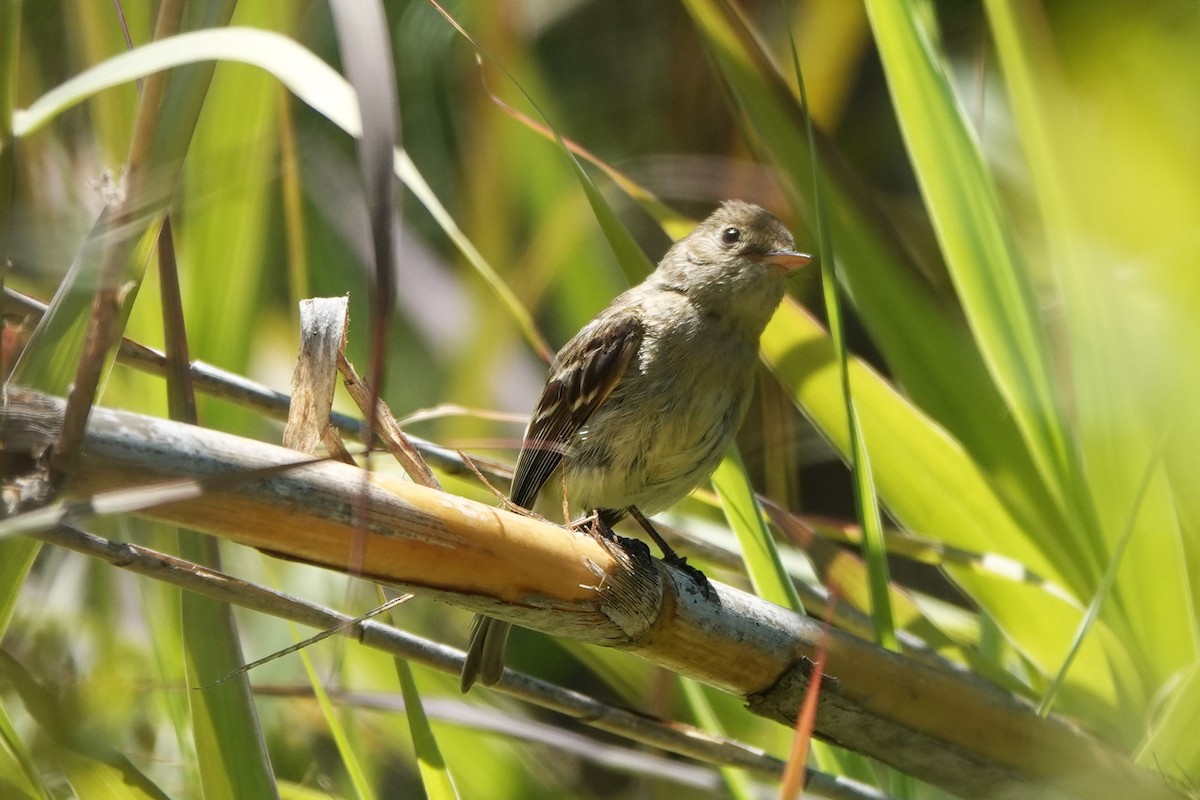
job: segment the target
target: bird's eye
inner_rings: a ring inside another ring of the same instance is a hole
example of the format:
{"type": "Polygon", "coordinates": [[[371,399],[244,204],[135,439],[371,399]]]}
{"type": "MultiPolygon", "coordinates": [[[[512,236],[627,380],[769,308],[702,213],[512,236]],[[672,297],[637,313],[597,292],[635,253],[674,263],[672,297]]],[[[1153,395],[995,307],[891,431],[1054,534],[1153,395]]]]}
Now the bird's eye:
{"type": "Polygon", "coordinates": [[[731,246],[739,242],[741,238],[741,231],[735,227],[726,227],[720,234],[722,243],[727,246],[731,246]]]}

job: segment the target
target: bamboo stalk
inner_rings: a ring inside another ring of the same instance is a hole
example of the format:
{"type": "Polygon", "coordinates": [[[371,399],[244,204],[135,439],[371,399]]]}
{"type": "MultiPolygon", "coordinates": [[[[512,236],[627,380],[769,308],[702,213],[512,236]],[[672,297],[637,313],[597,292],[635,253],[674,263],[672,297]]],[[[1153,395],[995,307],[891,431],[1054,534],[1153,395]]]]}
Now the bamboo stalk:
{"type": "MultiPolygon", "coordinates": [[[[324,460],[236,485],[227,482],[198,498],[145,509],[142,514],[199,529],[291,559],[343,570],[360,551],[369,577],[548,633],[618,648],[748,700],[751,712],[791,725],[820,645],[828,649],[816,733],[964,797],[1180,797],[1157,776],[1135,766],[1124,756],[1056,718],[1042,719],[1026,704],[961,670],[912,661],[716,582],[714,600],[706,600],[687,576],[633,549],[374,472],[365,517],[353,526],[365,484],[360,469],[324,460]]],[[[66,475],[69,492],[82,495],[183,477],[203,478],[302,462],[302,454],[224,433],[97,407],[86,431],[83,454],[66,475]]],[[[39,454],[49,448],[61,424],[63,401],[12,387],[0,415],[0,450],[39,454]]]]}

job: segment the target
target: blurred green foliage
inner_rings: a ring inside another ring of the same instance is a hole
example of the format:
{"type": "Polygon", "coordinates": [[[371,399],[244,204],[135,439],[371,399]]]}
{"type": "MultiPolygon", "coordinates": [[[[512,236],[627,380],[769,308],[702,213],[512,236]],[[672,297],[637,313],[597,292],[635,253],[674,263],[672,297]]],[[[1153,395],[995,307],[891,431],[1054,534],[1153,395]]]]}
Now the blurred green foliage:
{"type": "MultiPolygon", "coordinates": [[[[403,146],[452,217],[556,347],[627,284],[565,154],[555,143],[504,111],[498,100],[551,125],[684,214],[698,217],[727,196],[763,202],[789,221],[801,247],[818,250],[808,144],[790,63],[794,41],[818,132],[822,195],[848,325],[851,383],[881,500],[893,523],[932,542],[1015,560],[1043,581],[1015,579],[978,560],[934,570],[897,559],[892,568],[925,616],[897,624],[931,632],[945,656],[977,665],[1176,780],[1194,783],[1200,764],[1194,721],[1200,709],[1200,416],[1193,411],[1200,392],[1200,234],[1200,7],[1187,0],[985,3],[818,0],[657,3],[617,0],[457,2],[444,4],[521,86],[486,61],[424,0],[386,2],[395,59],[403,146]]],[[[192,356],[288,389],[299,298],[349,293],[352,307],[351,360],[367,364],[367,233],[352,140],[260,69],[220,63],[171,204],[192,356]]],[[[22,694],[0,679],[0,795],[29,797],[87,796],[85,781],[125,758],[171,797],[200,797],[175,591],[60,552],[43,552],[21,585],[1,647],[34,680],[22,694]],[[73,716],[68,740],[39,724],[36,685],[73,716]]],[[[386,398],[398,416],[438,405],[527,413],[544,369],[503,304],[412,194],[406,191],[386,398]]],[[[122,177],[138,93],[127,83],[66,111],[45,128],[0,146],[0,177],[13,171],[0,228],[8,284],[49,300],[122,177]]],[[[751,476],[791,510],[853,522],[844,410],[816,278],[800,277],[764,340],[764,392],[739,444],[751,476]]],[[[536,724],[549,717],[501,697],[474,693],[456,713],[430,716],[449,771],[464,796],[663,796],[680,788],[667,777],[560,752],[536,724]],[[480,731],[491,708],[515,719],[525,739],[480,731]]],[[[272,764],[286,796],[356,794],[338,748],[352,747],[378,797],[411,796],[422,790],[407,724],[400,714],[345,707],[338,743],[311,697],[257,698],[272,764]]],[[[0,61],[15,109],[127,48],[111,4],[0,1],[5,20],[20,19],[0,61]]],[[[512,666],[668,716],[687,716],[681,693],[656,670],[630,659],[517,632],[512,666]]],[[[360,582],[225,547],[230,571],[359,614],[376,600],[360,582]]],[[[232,23],[282,32],[336,67],[339,60],[325,3],[243,1],[232,23]]],[[[399,686],[389,658],[329,639],[309,653],[335,704],[341,691],[396,693],[399,686]]],[[[494,459],[512,455],[521,425],[449,410],[411,432],[494,459]]],[[[100,402],[160,415],[166,410],[161,382],[116,366],[100,402]]],[[[620,219],[653,260],[670,242],[650,213],[589,167],[620,219]]],[[[393,613],[398,625],[461,644],[468,614],[416,599],[393,613]]],[[[730,734],[782,756],[790,732],[723,704],[714,709],[730,734]]],[[[162,345],[155,273],[149,269],[125,333],[149,345],[162,345]]],[[[202,402],[201,423],[277,441],[279,428],[224,403],[202,402]]],[[[291,645],[291,631],[275,619],[238,615],[248,659],[291,645]]],[[[721,544],[733,542],[709,500],[683,502],[673,519],[721,544]]],[[[301,659],[290,655],[253,671],[255,687],[308,687],[301,659]]],[[[133,46],[149,42],[157,5],[149,0],[121,0],[133,46]]],[[[166,535],[136,520],[96,522],[99,532],[167,548],[166,535]]],[[[457,697],[455,678],[415,671],[425,698],[457,697]]],[[[0,572],[16,588],[26,570],[14,542],[5,542],[0,572]]],[[[830,750],[821,766],[871,778],[859,760],[830,750]]],[[[488,500],[483,488],[451,479],[448,489],[488,500]]],[[[737,570],[710,567],[715,578],[745,584],[737,570]]],[[[935,789],[899,784],[908,796],[939,797],[935,789]]],[[[717,783],[687,791],[721,795],[717,783]]]]}

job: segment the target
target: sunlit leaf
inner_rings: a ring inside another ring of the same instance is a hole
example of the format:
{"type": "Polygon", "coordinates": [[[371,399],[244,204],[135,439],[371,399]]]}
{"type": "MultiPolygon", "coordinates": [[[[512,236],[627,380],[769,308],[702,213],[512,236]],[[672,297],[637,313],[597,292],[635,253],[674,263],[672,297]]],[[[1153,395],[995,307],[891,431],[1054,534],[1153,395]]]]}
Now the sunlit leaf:
{"type": "Polygon", "coordinates": [[[753,586],[758,595],[786,608],[803,612],[803,607],[764,520],[752,487],[737,449],[733,447],[723,460],[712,477],[712,484],[720,500],[726,519],[736,536],[753,586]]]}

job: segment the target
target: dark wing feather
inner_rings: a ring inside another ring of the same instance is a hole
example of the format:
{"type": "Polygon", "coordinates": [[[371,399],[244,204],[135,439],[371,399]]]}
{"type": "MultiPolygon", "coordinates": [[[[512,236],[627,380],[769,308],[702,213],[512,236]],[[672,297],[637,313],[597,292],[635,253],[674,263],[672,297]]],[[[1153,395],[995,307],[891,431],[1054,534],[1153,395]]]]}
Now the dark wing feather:
{"type": "Polygon", "coordinates": [[[551,367],[550,375],[529,424],[516,465],[510,498],[515,505],[531,507],[539,492],[561,461],[572,438],[609,396],[621,380],[644,338],[644,328],[637,316],[629,308],[620,313],[599,318],[585,328],[561,350],[551,367]]]}

